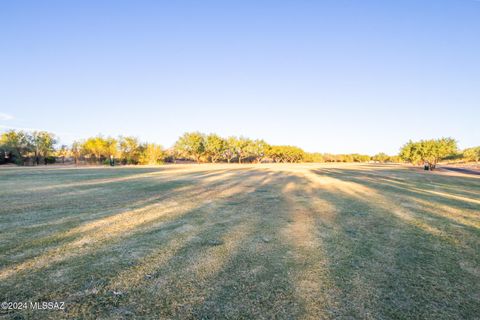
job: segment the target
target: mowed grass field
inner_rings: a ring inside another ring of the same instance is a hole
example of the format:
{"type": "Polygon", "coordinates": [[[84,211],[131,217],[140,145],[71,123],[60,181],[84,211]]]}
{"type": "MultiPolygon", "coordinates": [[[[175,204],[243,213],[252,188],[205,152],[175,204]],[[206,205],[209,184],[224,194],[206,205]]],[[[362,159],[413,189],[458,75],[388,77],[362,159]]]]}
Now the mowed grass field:
{"type": "Polygon", "coordinates": [[[429,172],[393,165],[314,164],[264,165],[175,165],[156,167],[88,168],[0,168],[0,301],[65,301],[65,311],[43,310],[2,311],[0,318],[147,319],[173,318],[314,319],[354,318],[369,319],[479,319],[480,312],[480,177],[455,173],[429,172]]]}

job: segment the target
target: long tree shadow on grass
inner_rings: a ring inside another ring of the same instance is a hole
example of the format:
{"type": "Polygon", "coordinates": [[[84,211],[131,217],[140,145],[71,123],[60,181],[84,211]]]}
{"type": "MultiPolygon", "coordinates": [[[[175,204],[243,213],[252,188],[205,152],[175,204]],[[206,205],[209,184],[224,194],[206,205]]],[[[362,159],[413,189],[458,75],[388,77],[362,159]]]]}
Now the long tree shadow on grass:
{"type": "MultiPolygon", "coordinates": [[[[87,242],[84,252],[24,273],[19,273],[0,285],[4,299],[67,300],[68,310],[64,313],[36,313],[37,318],[187,318],[413,318],[473,318],[479,305],[474,292],[479,292],[476,270],[479,255],[466,248],[478,243],[478,234],[465,227],[458,231],[472,240],[458,243],[450,241],[435,232],[442,227],[425,218],[432,208],[403,207],[401,203],[416,195],[413,191],[403,194],[367,180],[345,181],[347,177],[331,172],[329,178],[317,171],[297,174],[253,170],[246,173],[236,172],[230,185],[220,179],[205,180],[197,187],[206,189],[192,197],[200,202],[168,218],[159,216],[147,221],[134,223],[134,228],[116,231],[115,238],[106,237],[104,245],[92,248],[87,242]]],[[[100,224],[99,233],[109,230],[109,226],[100,224]]],[[[142,198],[138,204],[146,209],[156,202],[141,204],[142,198]]],[[[33,316],[26,311],[25,316],[33,316]]]]}
{"type": "Polygon", "coordinates": [[[293,222],[290,209],[284,197],[284,191],[285,185],[299,181],[296,176],[283,172],[275,174],[275,178],[263,187],[250,194],[244,207],[237,210],[253,221],[249,237],[245,237],[238,248],[225,265],[208,284],[208,295],[193,306],[190,316],[197,319],[218,318],[247,319],[266,318],[289,319],[302,317],[306,312],[308,306],[298,293],[298,279],[295,274],[297,269],[305,262],[299,258],[296,246],[291,243],[286,237],[292,236],[290,228],[293,222]]]}
{"type": "MultiPolygon", "coordinates": [[[[54,233],[50,230],[47,236],[22,232],[23,227],[12,230],[12,240],[15,240],[10,252],[4,248],[3,253],[7,262],[18,261],[10,257],[17,252],[23,252],[20,261],[28,259],[28,255],[24,251],[27,247],[35,255],[35,247],[40,247],[44,250],[49,248],[49,244],[57,247],[65,243],[69,243],[84,236],[88,232],[96,232],[96,230],[109,225],[122,225],[126,231],[133,226],[148,223],[159,217],[158,210],[163,210],[165,214],[186,202],[185,197],[189,199],[195,197],[201,199],[213,192],[222,192],[235,187],[239,182],[234,180],[227,183],[222,183],[218,176],[222,177],[222,173],[217,173],[214,182],[207,181],[203,178],[190,181],[189,186],[173,184],[167,184],[162,180],[155,182],[155,187],[151,188],[151,182],[144,182],[154,193],[144,193],[144,186],[140,185],[132,187],[136,194],[132,197],[122,196],[121,205],[110,203],[109,199],[116,198],[117,194],[113,192],[106,194],[105,205],[111,207],[95,206],[96,210],[100,211],[100,214],[90,211],[89,203],[96,198],[96,194],[90,194],[92,199],[85,198],[82,202],[88,211],[81,217],[74,214],[71,218],[72,224],[62,224],[62,228],[54,233]],[[155,214],[146,216],[142,210],[154,208],[155,214]],[[167,201],[165,206],[159,207],[162,201],[167,201]],[[20,237],[25,239],[22,244],[20,237]],[[141,220],[136,221],[137,217],[141,220]]],[[[56,203],[60,210],[65,210],[65,203],[56,203]]],[[[55,215],[51,219],[57,219],[62,218],[55,215]]],[[[118,229],[109,231],[117,233],[118,229]]],[[[40,225],[39,228],[49,226],[40,225]]]]}
{"type": "MultiPolygon", "coordinates": [[[[146,178],[134,182],[129,181],[127,186],[122,182],[113,182],[79,188],[72,195],[66,190],[55,199],[49,199],[48,194],[40,193],[32,195],[27,198],[21,197],[27,208],[17,206],[11,202],[7,208],[3,208],[5,217],[2,221],[2,246],[3,257],[0,261],[0,265],[8,263],[16,252],[23,254],[18,259],[26,259],[34,253],[36,247],[45,247],[49,243],[56,245],[63,241],[70,241],[75,235],[72,230],[91,221],[112,217],[121,213],[143,208],[169,198],[178,199],[190,192],[191,196],[202,193],[210,188],[228,188],[229,183],[224,183],[221,178],[228,173],[223,170],[212,170],[211,172],[205,171],[200,171],[193,174],[179,175],[172,177],[164,177],[156,179],[146,178]],[[47,206],[36,199],[48,201],[47,206]],[[34,208],[28,207],[29,203],[35,204],[34,208]],[[23,243],[19,238],[25,239],[23,243]]],[[[248,170],[242,172],[248,174],[248,170]]]]}
{"type": "MultiPolygon", "coordinates": [[[[376,183],[363,177],[364,172],[358,172],[358,179],[352,171],[346,175],[341,172],[328,172],[322,171],[312,171],[317,177],[309,178],[312,182],[308,197],[322,199],[336,205],[334,219],[330,222],[319,214],[317,228],[324,233],[324,244],[330,258],[329,269],[339,293],[338,299],[339,305],[335,312],[335,317],[372,318],[406,318],[457,319],[474,318],[479,306],[478,295],[472,293],[479,292],[478,270],[479,258],[477,249],[480,244],[478,229],[470,227],[457,230],[457,235],[447,234],[447,237],[433,231],[445,229],[454,232],[448,226],[453,221],[442,217],[436,217],[441,223],[432,223],[431,217],[437,213],[414,207],[404,207],[400,205],[406,198],[424,197],[423,193],[406,189],[403,194],[398,189],[390,190],[380,181],[376,183]],[[331,188],[319,182],[324,176],[346,182],[345,188],[331,188]],[[451,237],[469,240],[450,241],[451,237]],[[362,192],[351,192],[356,188],[362,192]]],[[[432,195],[431,201],[445,203],[444,197],[432,195]]],[[[462,207],[458,202],[454,200],[454,205],[462,207]]],[[[470,204],[463,206],[471,208],[470,204]]]]}
{"type": "Polygon", "coordinates": [[[388,171],[373,175],[360,170],[355,177],[353,170],[347,170],[340,172],[333,172],[322,170],[312,171],[319,175],[333,178],[337,180],[367,187],[377,193],[390,196],[390,202],[395,204],[402,209],[409,209],[412,213],[417,215],[433,226],[439,226],[447,231],[454,231],[457,227],[469,229],[471,232],[478,233],[480,228],[480,198],[472,195],[480,193],[480,180],[463,179],[463,177],[454,177],[455,192],[450,192],[451,188],[438,187],[453,178],[448,176],[427,176],[411,171],[401,183],[393,177],[399,172],[388,171]],[[467,196],[461,192],[468,192],[467,196]]]}
{"type": "MultiPolygon", "coordinates": [[[[245,187],[244,191],[250,189],[270,177],[264,173],[257,172],[239,176],[241,181],[225,185],[230,191],[228,198],[224,199],[218,197],[222,190],[216,190],[217,195],[212,194],[209,198],[205,190],[202,199],[208,198],[209,202],[204,205],[203,201],[196,207],[165,223],[156,224],[153,220],[148,222],[153,223],[153,227],[140,230],[131,230],[117,241],[111,241],[94,250],[89,249],[82,255],[74,255],[59,262],[55,262],[16,276],[2,283],[3,288],[16,287],[15,283],[20,280],[29,285],[16,289],[17,296],[9,289],[1,292],[9,292],[8,298],[14,297],[18,299],[32,298],[31,287],[43,288],[35,293],[34,299],[54,298],[59,299],[66,294],[64,286],[73,286],[84,285],[84,281],[79,281],[91,271],[93,275],[108,273],[112,270],[118,270],[117,262],[122,266],[121,261],[112,256],[112,252],[130,255],[126,266],[132,261],[138,260],[146,254],[151,255],[152,243],[155,249],[163,244],[152,240],[170,230],[171,238],[178,244],[183,234],[199,233],[190,229],[196,230],[198,224],[202,225],[206,220],[213,229],[217,228],[222,222],[216,221],[223,215],[222,211],[217,212],[211,217],[204,212],[212,205],[212,201],[226,202],[225,206],[231,206],[232,198],[241,200],[243,196],[236,196],[235,189],[236,185],[240,184],[245,187]],[[58,291],[51,286],[57,279],[58,283],[58,291]],[[73,279],[69,276],[70,272],[74,275],[73,279]],[[143,248],[140,252],[134,248],[143,248]],[[108,256],[107,260],[101,257],[108,256]]],[[[207,247],[212,244],[215,246],[215,242],[219,236],[211,233],[215,233],[208,229],[204,232],[214,239],[205,239],[207,247]]],[[[239,218],[226,216],[222,223],[231,227],[230,225],[239,218]]],[[[71,310],[78,310],[77,306],[88,307],[83,311],[90,312],[92,305],[80,302],[71,310]]],[[[106,297],[109,302],[112,298],[112,291],[108,291],[106,297]]],[[[189,239],[195,244],[198,239],[189,239]]],[[[98,295],[93,295],[93,299],[98,299],[98,295]]],[[[202,185],[208,189],[213,186],[202,185]]],[[[131,277],[127,272],[126,278],[131,277]]],[[[235,209],[239,211],[237,203],[235,209]]],[[[103,232],[100,228],[97,232],[103,232]]],[[[100,308],[105,305],[99,304],[100,308]]],[[[203,240],[199,242],[204,244],[203,240]]]]}
{"type": "Polygon", "coordinates": [[[313,170],[316,174],[333,177],[340,180],[361,183],[369,186],[381,185],[385,190],[394,192],[398,190],[405,192],[410,192],[423,198],[428,198],[433,195],[435,200],[444,202],[450,205],[457,205],[461,207],[471,207],[476,208],[480,205],[479,192],[480,178],[465,176],[448,176],[438,175],[428,172],[421,172],[405,169],[396,168],[396,170],[386,169],[376,171],[361,169],[322,169],[313,170]],[[398,177],[401,174],[402,178],[398,177]]]}
{"type": "Polygon", "coordinates": [[[337,180],[364,186],[370,188],[378,193],[389,195],[392,197],[391,201],[403,206],[418,210],[422,207],[428,207],[433,211],[441,212],[448,211],[449,215],[443,213],[442,218],[450,219],[469,227],[480,227],[480,222],[478,213],[480,210],[480,199],[477,194],[480,194],[480,179],[473,180],[461,177],[437,176],[426,176],[413,172],[406,176],[407,178],[399,181],[392,176],[398,174],[396,171],[389,171],[374,175],[364,171],[359,170],[356,176],[353,170],[347,170],[341,172],[326,170],[313,170],[315,174],[336,179],[337,180]],[[455,179],[448,188],[444,187],[446,180],[455,179]],[[399,195],[398,199],[395,199],[395,195],[399,195]],[[455,186],[453,192],[451,185],[455,186]]]}

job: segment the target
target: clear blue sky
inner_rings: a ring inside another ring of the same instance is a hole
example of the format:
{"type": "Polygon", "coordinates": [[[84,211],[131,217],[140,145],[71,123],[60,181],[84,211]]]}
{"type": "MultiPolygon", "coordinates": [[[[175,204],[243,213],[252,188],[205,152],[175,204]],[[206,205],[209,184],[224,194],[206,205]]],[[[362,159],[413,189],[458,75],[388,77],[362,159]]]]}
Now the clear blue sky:
{"type": "Polygon", "coordinates": [[[131,135],[169,147],[185,131],[215,132],[225,136],[238,135],[264,139],[273,144],[295,144],[309,151],[374,153],[382,151],[394,154],[406,140],[447,136],[456,138],[462,148],[480,144],[480,0],[426,0],[224,1],[0,1],[0,131],[10,127],[41,129],[56,132],[66,143],[100,133],[107,135],[131,135]]]}

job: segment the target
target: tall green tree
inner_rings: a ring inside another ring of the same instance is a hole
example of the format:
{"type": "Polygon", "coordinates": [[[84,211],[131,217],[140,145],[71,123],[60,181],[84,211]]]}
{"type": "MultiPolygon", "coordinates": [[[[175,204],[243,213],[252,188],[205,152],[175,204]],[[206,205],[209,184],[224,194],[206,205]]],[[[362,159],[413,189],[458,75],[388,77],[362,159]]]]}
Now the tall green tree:
{"type": "Polygon", "coordinates": [[[0,135],[0,164],[4,164],[7,160],[8,154],[7,148],[4,146],[0,135]]]}
{"type": "Polygon", "coordinates": [[[104,149],[104,153],[108,159],[112,159],[117,157],[119,153],[118,148],[118,141],[114,138],[109,137],[104,140],[104,144],[103,147],[104,149]]]}
{"type": "Polygon", "coordinates": [[[372,157],[372,160],[377,162],[384,163],[388,161],[389,161],[390,157],[385,153],[382,152],[378,153],[372,157]]]}
{"type": "Polygon", "coordinates": [[[283,148],[284,158],[284,162],[296,163],[299,162],[303,161],[304,155],[304,151],[300,148],[293,146],[284,146],[283,148]]]}
{"type": "Polygon", "coordinates": [[[251,148],[252,142],[250,139],[243,137],[239,137],[233,141],[233,145],[238,161],[238,163],[242,163],[242,160],[250,156],[251,156],[251,148]]]}
{"type": "Polygon", "coordinates": [[[141,145],[139,141],[136,137],[126,136],[128,137],[119,137],[119,147],[120,157],[123,163],[128,164],[138,164],[141,150],[141,145]]]}
{"type": "Polygon", "coordinates": [[[96,137],[92,137],[85,140],[82,144],[82,149],[81,153],[88,158],[100,162],[103,154],[104,148],[104,140],[102,136],[98,136],[96,137]]]}
{"type": "Polygon", "coordinates": [[[65,158],[69,156],[70,155],[70,151],[67,145],[61,145],[59,149],[57,151],[57,156],[61,158],[62,158],[62,163],[65,163],[65,158]]]}
{"type": "Polygon", "coordinates": [[[469,148],[464,150],[463,155],[464,159],[468,161],[472,161],[479,162],[480,160],[480,146],[476,147],[469,148]]]}
{"type": "Polygon", "coordinates": [[[270,147],[267,151],[267,156],[275,162],[278,163],[282,161],[283,159],[283,151],[282,146],[272,145],[274,146],[270,146],[270,147]]]}
{"type": "Polygon", "coordinates": [[[10,130],[3,133],[0,137],[0,145],[2,145],[5,153],[7,153],[10,161],[14,161],[18,164],[23,164],[24,160],[29,156],[29,154],[32,150],[29,134],[24,131],[10,130]]]}
{"type": "Polygon", "coordinates": [[[413,164],[420,164],[422,161],[422,154],[420,148],[420,142],[415,142],[411,140],[410,139],[407,143],[402,146],[399,153],[399,157],[403,160],[407,162],[409,162],[413,164]]]}
{"type": "Polygon", "coordinates": [[[223,153],[223,158],[227,160],[228,164],[229,163],[236,157],[236,149],[237,141],[236,143],[237,138],[232,136],[233,137],[229,137],[226,141],[225,149],[223,153]]]}
{"type": "Polygon", "coordinates": [[[410,141],[401,148],[399,156],[404,160],[414,164],[418,164],[422,162],[427,164],[430,169],[433,170],[439,161],[457,152],[457,142],[451,138],[441,138],[439,139],[421,140],[416,142],[410,141]]]}
{"type": "Polygon", "coordinates": [[[222,138],[219,136],[215,134],[209,134],[205,139],[205,152],[210,161],[214,163],[216,162],[223,157],[225,150],[227,146],[227,142],[222,138]]]}
{"type": "Polygon", "coordinates": [[[320,163],[326,162],[326,159],[323,154],[319,153],[305,153],[304,159],[303,159],[305,162],[320,163]]]}
{"type": "Polygon", "coordinates": [[[81,155],[83,142],[79,141],[74,141],[72,144],[70,151],[71,151],[72,157],[73,155],[75,165],[78,164],[78,161],[81,155]]]}
{"type": "Polygon", "coordinates": [[[39,165],[40,157],[43,157],[45,166],[47,163],[47,159],[50,154],[54,152],[54,146],[57,142],[55,135],[51,133],[44,131],[35,131],[29,136],[30,140],[30,143],[32,147],[34,152],[35,160],[36,164],[39,165]]]}
{"type": "Polygon", "coordinates": [[[204,135],[198,132],[193,132],[189,133],[186,133],[179,138],[175,144],[175,150],[181,155],[185,157],[190,158],[194,160],[198,163],[200,163],[201,157],[205,155],[205,140],[204,135]]]}
{"type": "Polygon", "coordinates": [[[350,155],[354,163],[355,162],[366,162],[370,161],[371,157],[368,155],[359,154],[355,153],[350,155]]]}
{"type": "Polygon", "coordinates": [[[268,150],[270,146],[263,140],[254,140],[249,142],[249,144],[247,153],[254,157],[255,161],[255,162],[260,163],[265,157],[268,150]]]}
{"type": "Polygon", "coordinates": [[[155,165],[160,164],[164,162],[165,154],[161,146],[153,143],[147,143],[142,146],[139,158],[139,163],[145,165],[155,165]]]}
{"type": "Polygon", "coordinates": [[[116,139],[112,138],[105,138],[99,135],[99,136],[88,138],[82,145],[82,154],[89,158],[102,163],[104,159],[117,156],[118,150],[118,144],[116,139]]]}
{"type": "Polygon", "coordinates": [[[279,145],[281,146],[275,145],[277,146],[271,146],[268,150],[267,154],[273,161],[277,162],[288,162],[292,163],[304,161],[303,160],[305,156],[305,152],[300,148],[293,146],[283,145],[279,145]]]}

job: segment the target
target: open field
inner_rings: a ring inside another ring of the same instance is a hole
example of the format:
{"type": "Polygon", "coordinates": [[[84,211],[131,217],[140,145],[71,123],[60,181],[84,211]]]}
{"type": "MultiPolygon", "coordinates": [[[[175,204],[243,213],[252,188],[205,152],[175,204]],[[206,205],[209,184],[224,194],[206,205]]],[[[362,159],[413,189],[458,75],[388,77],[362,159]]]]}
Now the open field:
{"type": "Polygon", "coordinates": [[[154,167],[96,168],[0,168],[0,301],[66,301],[66,311],[41,311],[25,310],[2,314],[6,318],[99,318],[104,319],[157,318],[367,318],[478,319],[480,306],[480,176],[451,173],[433,173],[394,165],[300,164],[294,165],[185,165],[154,167]]]}

